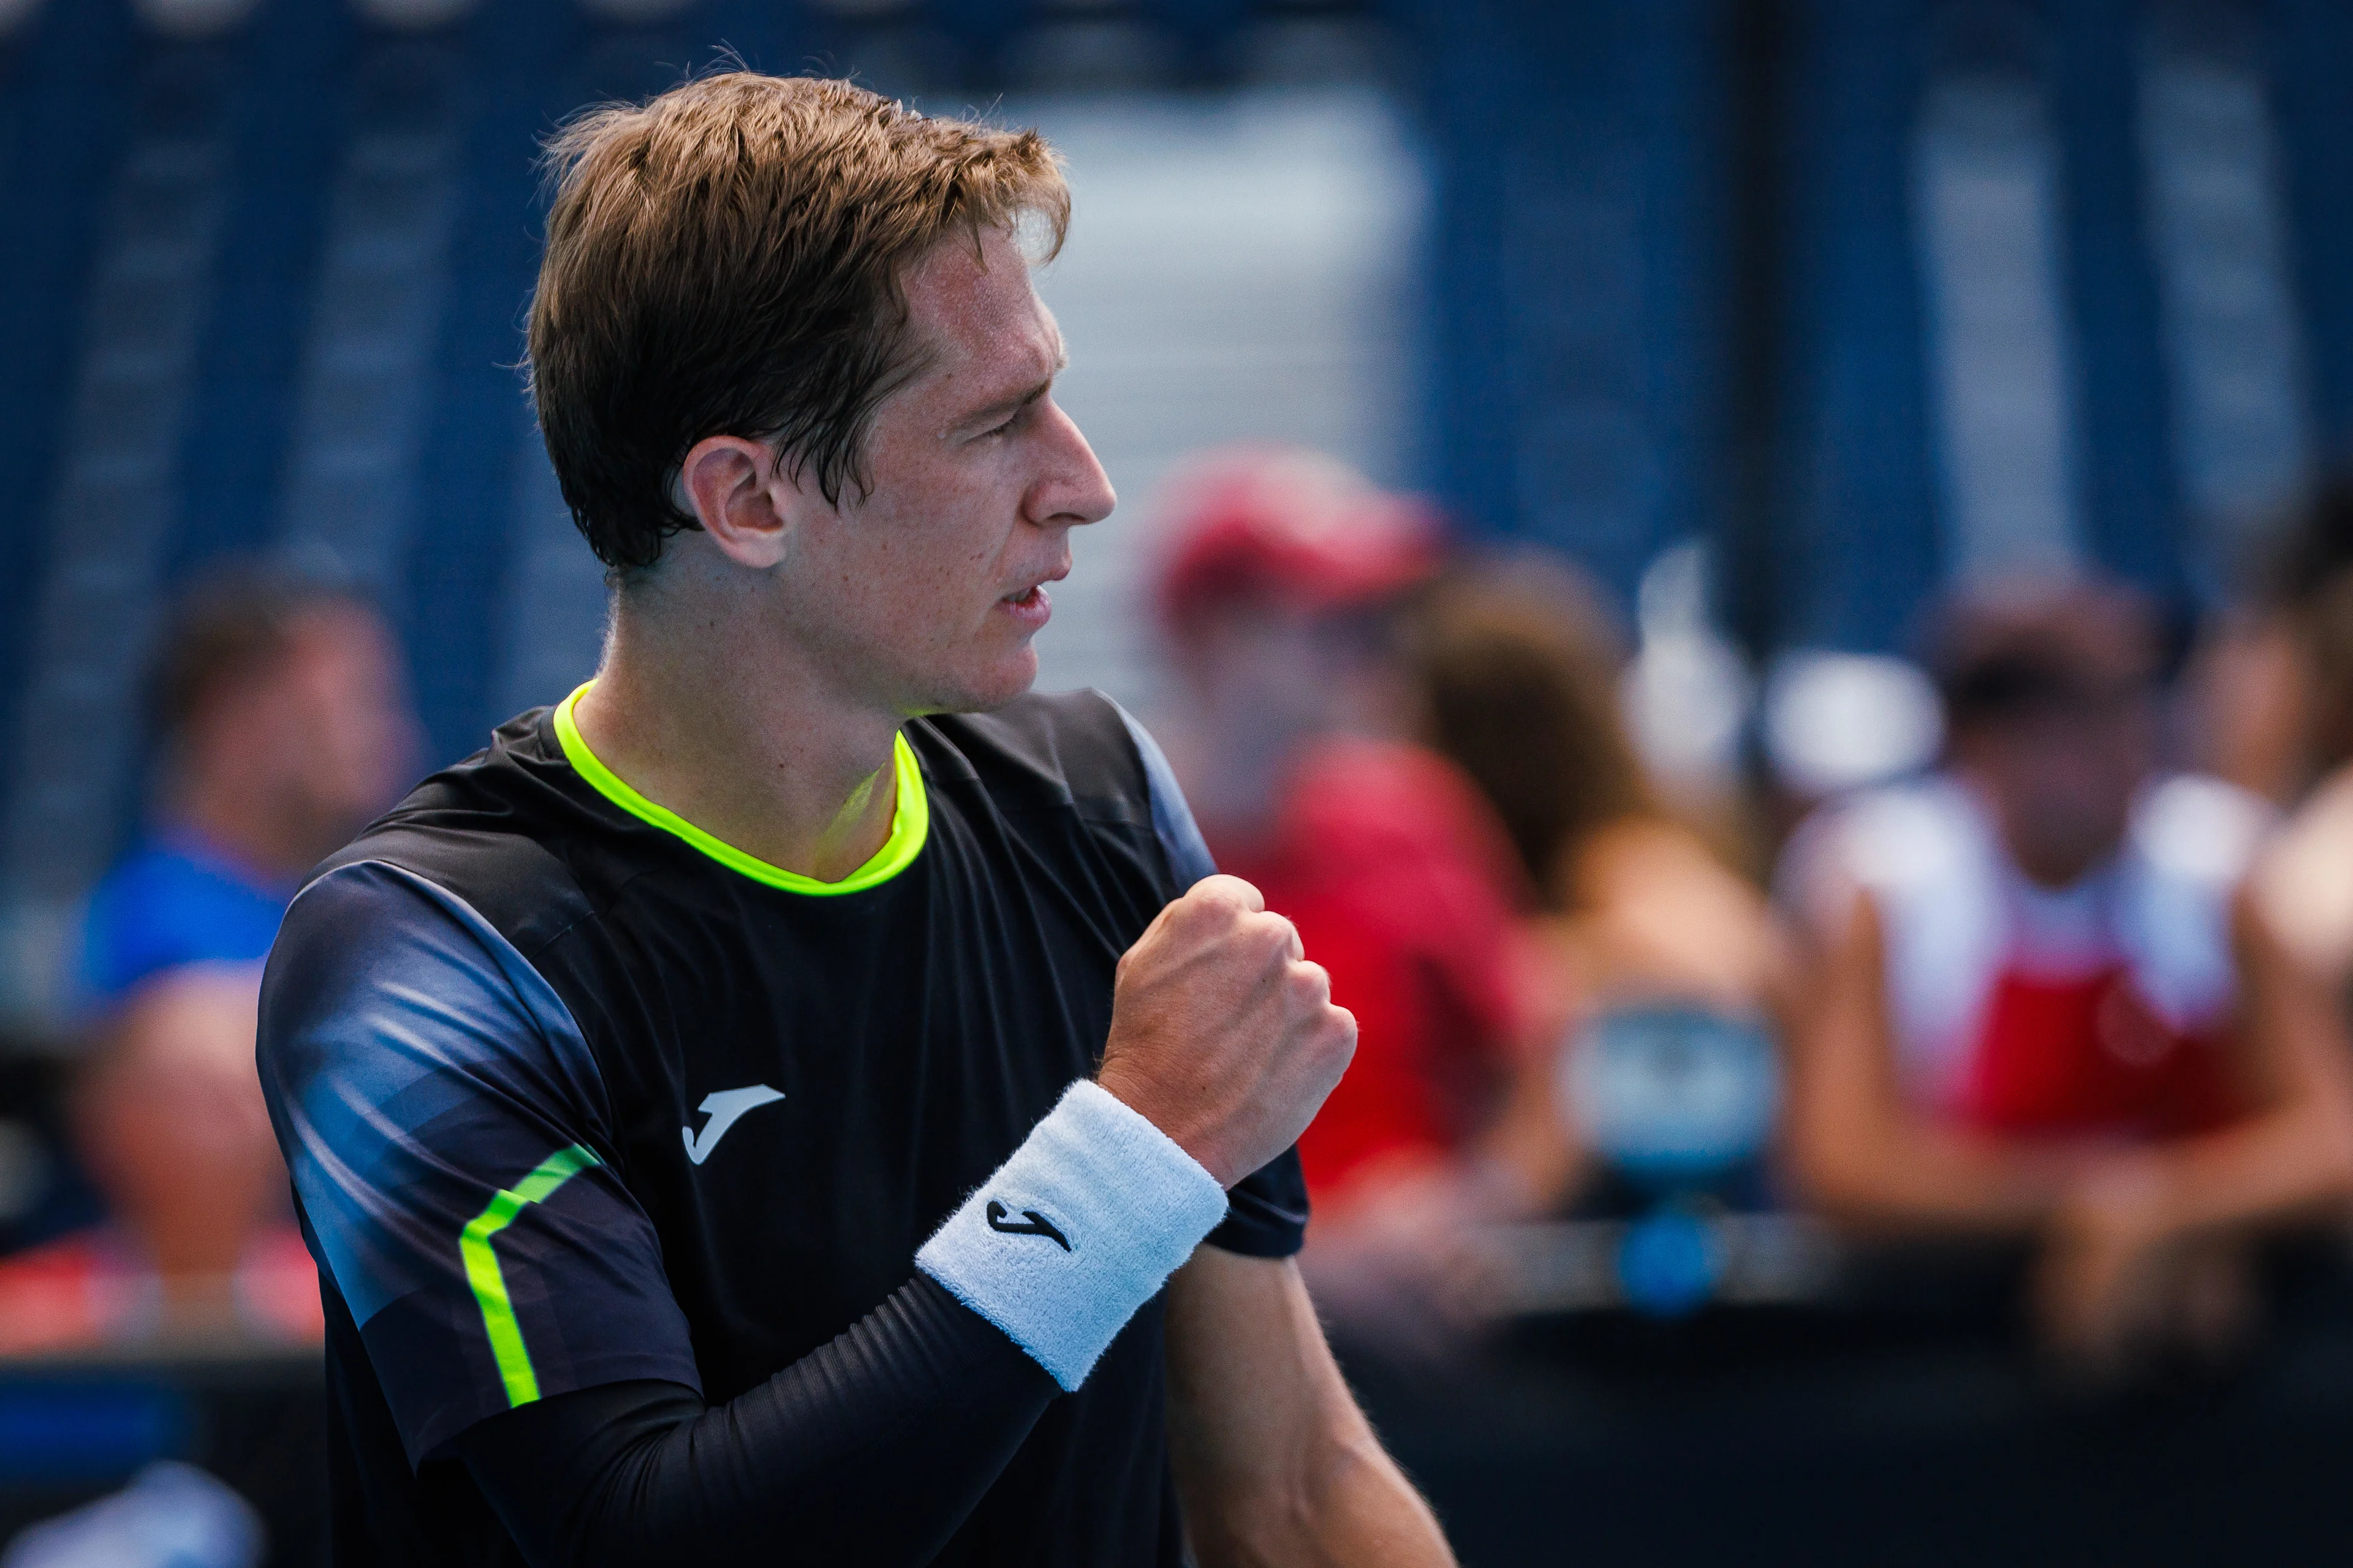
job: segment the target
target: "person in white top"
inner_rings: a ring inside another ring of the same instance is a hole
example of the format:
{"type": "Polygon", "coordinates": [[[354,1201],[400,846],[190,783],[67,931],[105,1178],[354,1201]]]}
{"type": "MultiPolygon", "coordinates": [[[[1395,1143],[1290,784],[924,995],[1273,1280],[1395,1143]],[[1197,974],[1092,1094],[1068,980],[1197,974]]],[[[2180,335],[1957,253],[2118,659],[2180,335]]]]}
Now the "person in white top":
{"type": "Polygon", "coordinates": [[[2243,1240],[2258,1227],[2321,1211],[2353,1190],[2353,1064],[2336,1010],[2242,889],[2269,816],[2260,800],[2216,779],[2159,771],[2159,638],[2146,602],[2119,586],[2078,584],[1984,591],[1955,602],[1940,620],[1932,661],[1947,705],[1948,752],[1938,773],[1831,805],[1800,829],[1784,863],[1784,892],[1797,910],[1805,973],[1792,994],[1791,1167],[1809,1196],[1839,1217],[1883,1231],[2033,1237],[2041,1247],[2033,1305],[2053,1347],[2100,1363],[2166,1342],[2219,1346],[2247,1316],[2243,1240]]]}

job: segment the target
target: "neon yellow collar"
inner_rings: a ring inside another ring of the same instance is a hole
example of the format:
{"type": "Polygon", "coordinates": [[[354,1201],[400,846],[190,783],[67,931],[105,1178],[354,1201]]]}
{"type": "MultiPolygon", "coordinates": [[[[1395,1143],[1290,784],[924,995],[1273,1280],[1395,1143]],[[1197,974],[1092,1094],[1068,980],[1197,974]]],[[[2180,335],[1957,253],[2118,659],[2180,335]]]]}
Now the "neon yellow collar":
{"type": "Polygon", "coordinates": [[[826,882],[778,868],[727,844],[640,795],[596,757],[578,731],[574,710],[593,681],[576,688],[555,710],[553,725],[566,759],[579,774],[608,800],[638,818],[672,834],[733,871],[767,886],[804,895],[828,896],[860,891],[880,885],[902,871],[920,853],[928,834],[928,803],[920,766],[903,732],[894,738],[895,805],[891,834],[873,857],[840,882],[826,882]]]}

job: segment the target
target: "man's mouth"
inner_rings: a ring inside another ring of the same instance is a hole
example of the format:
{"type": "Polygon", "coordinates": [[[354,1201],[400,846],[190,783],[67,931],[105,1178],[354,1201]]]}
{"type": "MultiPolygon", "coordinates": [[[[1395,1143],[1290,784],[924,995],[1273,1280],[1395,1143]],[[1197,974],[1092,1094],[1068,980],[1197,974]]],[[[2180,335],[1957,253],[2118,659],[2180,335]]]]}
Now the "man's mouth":
{"type": "Polygon", "coordinates": [[[1017,593],[1002,596],[999,601],[1017,619],[1035,626],[1042,626],[1050,616],[1050,600],[1043,584],[1034,584],[1017,593]]]}

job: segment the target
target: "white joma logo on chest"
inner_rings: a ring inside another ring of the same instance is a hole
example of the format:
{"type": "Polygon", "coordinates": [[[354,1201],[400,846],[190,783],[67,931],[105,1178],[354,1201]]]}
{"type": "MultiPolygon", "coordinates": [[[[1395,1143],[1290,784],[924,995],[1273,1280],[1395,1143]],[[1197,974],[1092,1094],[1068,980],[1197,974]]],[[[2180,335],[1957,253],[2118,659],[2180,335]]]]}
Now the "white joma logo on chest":
{"type": "Polygon", "coordinates": [[[699,1137],[691,1128],[681,1128],[689,1161],[698,1165],[704,1162],[722,1137],[748,1111],[785,1098],[782,1092],[762,1083],[742,1088],[712,1092],[705,1097],[697,1110],[710,1118],[699,1137]]]}

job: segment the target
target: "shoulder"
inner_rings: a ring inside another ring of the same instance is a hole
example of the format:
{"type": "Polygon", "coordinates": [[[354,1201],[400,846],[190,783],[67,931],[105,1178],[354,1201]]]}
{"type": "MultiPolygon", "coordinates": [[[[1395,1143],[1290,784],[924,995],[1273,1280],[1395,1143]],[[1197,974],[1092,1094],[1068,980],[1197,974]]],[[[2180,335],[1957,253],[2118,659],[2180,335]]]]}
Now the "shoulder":
{"type": "Polygon", "coordinates": [[[1662,930],[1704,914],[1697,923],[1711,931],[1737,930],[1761,938],[1766,916],[1765,900],[1753,886],[1717,858],[1694,832],[1676,821],[1641,816],[1612,824],[1596,832],[1575,858],[1582,905],[1606,912],[1657,911],[1662,930]]]}
{"type": "Polygon", "coordinates": [[[1450,762],[1416,745],[1349,740],[1323,743],[1303,760],[1291,780],[1281,833],[1285,844],[1312,851],[1314,860],[1330,867],[1377,867],[1385,877],[1402,868],[1441,868],[1468,874],[1510,899],[1520,893],[1525,878],[1501,825],[1474,784],[1450,762]]]}
{"type": "Polygon", "coordinates": [[[636,825],[617,821],[564,761],[545,724],[546,710],[534,710],[501,726],[486,749],[423,780],[403,801],[313,872],[305,894],[333,871],[366,864],[394,867],[459,901],[517,948],[533,952],[594,911],[581,871],[580,846],[630,831],[636,825]]]}
{"type": "Polygon", "coordinates": [[[2119,935],[2147,997],[2179,1027],[2219,1016],[2229,1007],[2238,980],[2229,926],[2231,903],[2246,879],[2274,813],[2259,797],[2212,777],[2184,773],[2153,783],[2137,801],[2123,860],[2124,881],[2119,935]]]}
{"type": "Polygon", "coordinates": [[[100,882],[96,898],[128,903],[157,897],[178,898],[221,896],[234,887],[219,871],[202,864],[185,851],[164,845],[151,843],[140,846],[117,862],[100,882]]]}
{"type": "Polygon", "coordinates": [[[290,886],[268,887],[203,855],[168,844],[150,844],[132,852],[111,868],[92,895],[93,915],[105,918],[148,921],[179,920],[199,928],[231,919],[240,931],[257,917],[273,921],[285,904],[290,886]]]}
{"type": "Polygon", "coordinates": [[[2250,887],[2256,904],[2270,928],[2297,957],[2318,973],[2337,978],[2353,967],[2353,767],[2327,779],[2260,852],[2250,887]]]}
{"type": "Polygon", "coordinates": [[[188,853],[168,846],[150,844],[116,864],[92,894],[82,931],[82,984],[94,999],[109,999],[158,970],[190,963],[254,961],[267,953],[285,904],[285,892],[258,888],[188,853]]]}
{"type": "Polygon", "coordinates": [[[2232,891],[2246,875],[2275,816],[2271,806],[2253,794],[2213,776],[2186,773],[2170,776],[2149,786],[2136,805],[2131,829],[2131,852],[2158,876],[2221,893],[2232,891]]]}
{"type": "Polygon", "coordinates": [[[333,1099],[383,1107],[427,1081],[448,1087],[466,1082],[602,1112],[603,1095],[598,1070],[569,1008],[522,952],[462,895],[410,865],[388,858],[345,859],[322,872],[295,898],[264,973],[257,1048],[264,1086],[274,1102],[300,1103],[322,1082],[336,1084],[333,1099]]]}
{"type": "Polygon", "coordinates": [[[1947,775],[1935,775],[1866,790],[1822,806],[1802,824],[1792,840],[1792,853],[1816,864],[1802,868],[1833,870],[1878,892],[1894,892],[1931,885],[1970,868],[1984,858],[1990,846],[1990,827],[1980,805],[1966,786],[1947,775]]]}
{"type": "Polygon", "coordinates": [[[1936,910],[1976,910],[1991,899],[1999,881],[2000,852],[1983,808],[1968,788],[1947,773],[1931,774],[1867,790],[1827,803],[1807,817],[1791,836],[1775,870],[1774,893],[1782,906],[1819,933],[1842,930],[1858,894],[1867,896],[1883,921],[1936,910]]]}
{"type": "Polygon", "coordinates": [[[1018,813],[1040,808],[1068,811],[1094,829],[1140,841],[1147,833],[1156,847],[1163,878],[1159,896],[1171,898],[1217,869],[1173,771],[1151,734],[1119,704],[1097,690],[1026,696],[988,714],[941,716],[908,726],[912,742],[935,782],[978,785],[999,809],[1018,813]]]}

